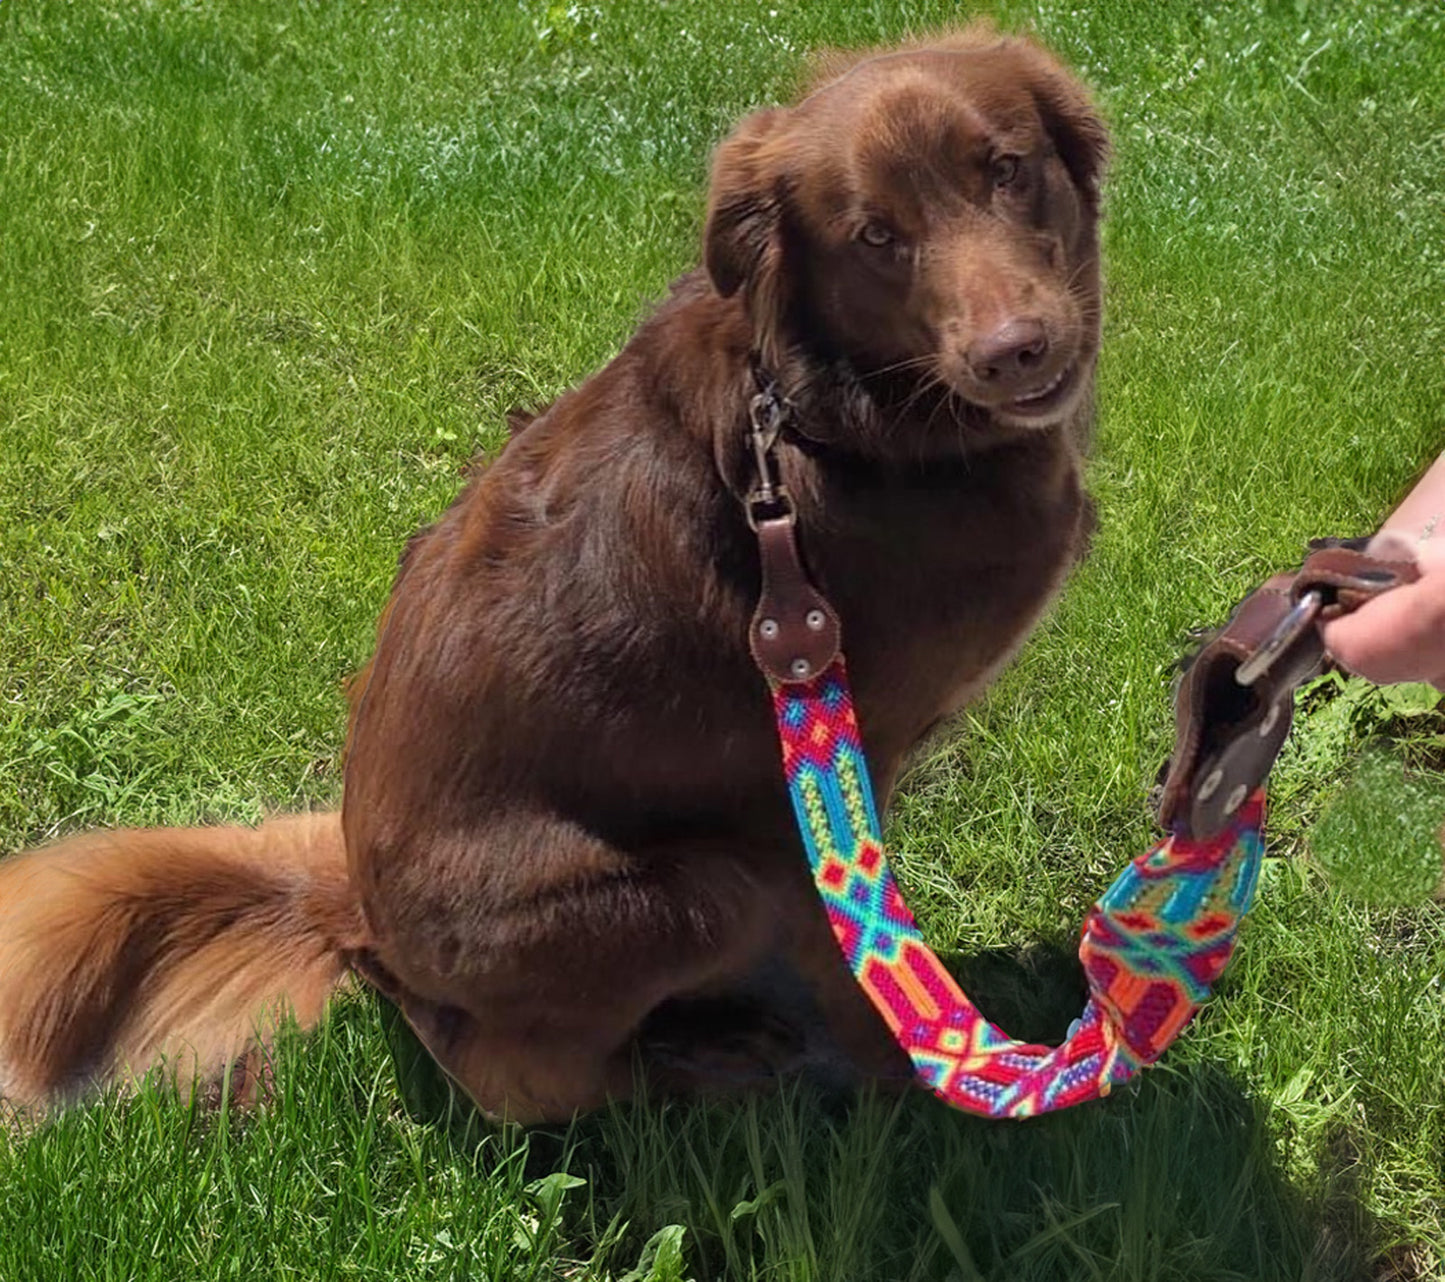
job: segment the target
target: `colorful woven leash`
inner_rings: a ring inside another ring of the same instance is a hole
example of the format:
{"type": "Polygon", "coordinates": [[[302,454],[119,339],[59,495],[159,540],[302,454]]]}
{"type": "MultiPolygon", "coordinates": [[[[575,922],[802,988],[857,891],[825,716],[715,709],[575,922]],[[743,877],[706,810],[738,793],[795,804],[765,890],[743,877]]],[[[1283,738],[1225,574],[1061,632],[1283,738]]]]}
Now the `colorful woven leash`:
{"type": "Polygon", "coordinates": [[[771,684],[787,783],[813,876],[844,958],[927,1086],[953,1107],[992,1118],[1022,1118],[1095,1099],[1158,1058],[1204,1002],[1229,959],[1239,924],[1254,894],[1262,848],[1263,792],[1256,792],[1218,836],[1203,842],[1170,836],[1133,861],[1089,913],[1079,949],[1091,991],[1088,1004],[1063,1045],[1052,1048],[1015,1041],[981,1015],[926,944],[888,866],[842,658],[812,681],[771,684]]]}
{"type": "Polygon", "coordinates": [[[855,977],[931,1089],[952,1106],[991,1118],[1026,1117],[1095,1099],[1157,1059],[1209,997],[1233,950],[1238,927],[1254,896],[1263,844],[1264,780],[1290,729],[1295,688],[1322,670],[1326,657],[1317,625],[1417,576],[1413,563],[1382,561],[1364,554],[1364,541],[1320,540],[1297,573],[1276,575],[1242,602],[1229,621],[1195,656],[1176,690],[1176,749],[1161,788],[1158,814],[1168,836],[1133,861],[1087,915],[1079,949],[1091,995],[1061,1047],[1017,1043],[983,1017],[928,948],[888,867],[842,655],[840,619],[808,577],[797,546],[795,508],[780,475],[777,446],[795,411],[756,356],[752,368],[759,389],[750,406],[744,509],[758,542],[762,590],[749,632],[750,649],[772,692],[786,778],[803,844],[837,941],[855,977]]]}

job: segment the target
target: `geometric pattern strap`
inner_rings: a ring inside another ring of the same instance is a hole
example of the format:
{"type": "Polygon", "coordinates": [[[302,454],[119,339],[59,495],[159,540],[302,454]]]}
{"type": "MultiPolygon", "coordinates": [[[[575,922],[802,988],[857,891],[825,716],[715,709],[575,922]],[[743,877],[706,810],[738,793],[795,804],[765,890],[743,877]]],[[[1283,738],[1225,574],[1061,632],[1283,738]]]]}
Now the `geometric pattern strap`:
{"type": "Polygon", "coordinates": [[[786,780],[806,854],[836,940],[854,976],[909,1056],[922,1082],[953,1107],[984,1116],[1022,1118],[1098,1098],[1160,1056],[1206,999],[1231,955],[1240,920],[1252,901],[1262,851],[1263,791],[1251,796],[1224,833],[1201,843],[1170,835],[1132,863],[1091,910],[1084,924],[1079,952],[1091,990],[1088,1004],[1063,1044],[1052,1048],[1013,1041],[977,1010],[926,944],[888,866],[842,657],[811,681],[771,685],[786,780]]]}

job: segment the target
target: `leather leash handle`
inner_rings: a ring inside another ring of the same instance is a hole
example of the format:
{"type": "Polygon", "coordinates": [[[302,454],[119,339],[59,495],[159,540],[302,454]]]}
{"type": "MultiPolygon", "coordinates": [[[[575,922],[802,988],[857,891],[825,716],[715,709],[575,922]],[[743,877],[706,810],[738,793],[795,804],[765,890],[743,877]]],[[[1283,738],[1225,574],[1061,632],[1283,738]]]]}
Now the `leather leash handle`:
{"type": "Polygon", "coordinates": [[[1158,805],[1158,820],[1167,830],[1205,841],[1220,832],[1247,798],[1263,783],[1290,730],[1296,687],[1325,670],[1326,655],[1318,624],[1352,611],[1384,592],[1418,579],[1418,570],[1412,561],[1382,560],[1344,543],[1326,540],[1311,553],[1297,572],[1275,575],[1241,602],[1226,625],[1197,654],[1181,678],[1176,693],[1176,742],[1158,805]]]}

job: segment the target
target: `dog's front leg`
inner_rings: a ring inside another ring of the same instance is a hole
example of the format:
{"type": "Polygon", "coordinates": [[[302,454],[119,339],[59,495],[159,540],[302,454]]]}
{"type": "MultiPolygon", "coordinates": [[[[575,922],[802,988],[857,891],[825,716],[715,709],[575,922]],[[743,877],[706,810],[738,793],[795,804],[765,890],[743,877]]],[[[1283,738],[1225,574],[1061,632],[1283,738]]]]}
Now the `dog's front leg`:
{"type": "MultiPolygon", "coordinates": [[[[729,849],[704,842],[638,853],[621,851],[556,818],[497,818],[485,832],[388,855],[405,865],[400,873],[373,866],[365,880],[382,892],[366,906],[376,942],[352,960],[357,972],[396,1004],[438,1065],[491,1117],[524,1123],[558,1121],[633,1093],[634,1054],[647,1048],[639,1036],[652,1012],[675,998],[728,991],[757,968],[773,943],[777,922],[767,893],[729,849]],[[521,867],[517,855],[530,849],[533,856],[521,867]]],[[[654,1074],[657,1086],[672,1093],[724,1084],[676,1064],[654,1074]]]]}

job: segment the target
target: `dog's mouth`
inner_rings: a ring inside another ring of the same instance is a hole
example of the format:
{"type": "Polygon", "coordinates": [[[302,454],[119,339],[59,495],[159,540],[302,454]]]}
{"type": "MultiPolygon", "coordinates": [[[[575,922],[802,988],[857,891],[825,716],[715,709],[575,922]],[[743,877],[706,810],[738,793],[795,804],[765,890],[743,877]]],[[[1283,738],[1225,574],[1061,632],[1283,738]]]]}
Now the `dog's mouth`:
{"type": "Polygon", "coordinates": [[[999,399],[999,391],[980,384],[967,373],[950,378],[946,372],[944,379],[958,396],[985,413],[995,426],[1011,431],[1040,429],[1054,426],[1076,409],[1091,361],[1090,353],[1086,350],[1074,354],[1072,358],[1024,392],[1006,399],[999,399]]]}
{"type": "Polygon", "coordinates": [[[1079,363],[1075,360],[1060,369],[1034,390],[994,407],[995,412],[1009,419],[1032,424],[1050,419],[1067,405],[1079,382],[1079,363]]]}

